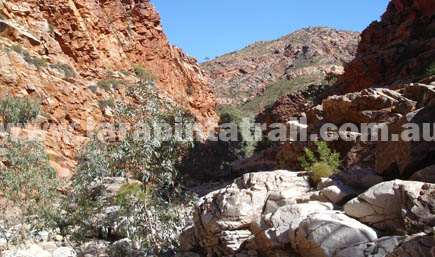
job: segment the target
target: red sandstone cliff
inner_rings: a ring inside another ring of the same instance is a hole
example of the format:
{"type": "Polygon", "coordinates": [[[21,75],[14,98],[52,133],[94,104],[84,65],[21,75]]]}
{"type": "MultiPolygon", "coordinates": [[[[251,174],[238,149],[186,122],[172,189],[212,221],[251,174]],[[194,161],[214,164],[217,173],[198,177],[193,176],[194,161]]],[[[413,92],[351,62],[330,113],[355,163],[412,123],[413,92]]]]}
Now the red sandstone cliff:
{"type": "Polygon", "coordinates": [[[378,85],[398,84],[417,80],[423,76],[425,70],[435,59],[435,2],[432,0],[393,0],[390,3],[380,22],[375,21],[361,34],[361,41],[358,47],[356,58],[345,67],[345,72],[339,81],[339,93],[355,92],[367,88],[378,85]]]}
{"type": "Polygon", "coordinates": [[[76,124],[69,135],[55,135],[54,131],[38,131],[44,135],[52,164],[61,176],[70,176],[74,165],[74,158],[77,150],[85,140],[87,121],[92,120],[97,124],[111,119],[110,110],[99,108],[98,101],[116,98],[123,93],[115,88],[108,91],[100,89],[90,90],[89,86],[94,86],[101,80],[112,78],[129,81],[134,81],[132,66],[141,66],[156,77],[156,83],[162,95],[191,111],[205,128],[213,128],[216,122],[214,90],[208,84],[194,58],[188,56],[180,49],[169,44],[160,23],[160,16],[149,1],[117,0],[113,1],[101,0],[97,1],[83,0],[48,0],[44,1],[30,0],[0,0],[0,88],[1,96],[8,94],[38,98],[42,102],[43,111],[38,121],[43,124],[76,124]]]}

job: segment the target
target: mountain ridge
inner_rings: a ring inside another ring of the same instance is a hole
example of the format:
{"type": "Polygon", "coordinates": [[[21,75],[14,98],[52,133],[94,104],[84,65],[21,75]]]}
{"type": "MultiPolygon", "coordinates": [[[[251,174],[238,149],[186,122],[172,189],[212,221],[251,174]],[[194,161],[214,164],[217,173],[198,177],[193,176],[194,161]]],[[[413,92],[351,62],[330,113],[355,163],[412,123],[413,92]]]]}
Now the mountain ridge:
{"type": "Polygon", "coordinates": [[[226,104],[239,105],[248,101],[254,97],[261,94],[263,89],[269,84],[284,79],[290,80],[302,75],[327,73],[331,72],[341,74],[343,70],[343,62],[351,61],[356,52],[359,36],[359,32],[332,29],[327,27],[312,27],[301,29],[277,39],[268,41],[259,41],[251,44],[240,50],[225,54],[212,60],[199,64],[210,79],[210,83],[215,87],[218,104],[226,104]]]}

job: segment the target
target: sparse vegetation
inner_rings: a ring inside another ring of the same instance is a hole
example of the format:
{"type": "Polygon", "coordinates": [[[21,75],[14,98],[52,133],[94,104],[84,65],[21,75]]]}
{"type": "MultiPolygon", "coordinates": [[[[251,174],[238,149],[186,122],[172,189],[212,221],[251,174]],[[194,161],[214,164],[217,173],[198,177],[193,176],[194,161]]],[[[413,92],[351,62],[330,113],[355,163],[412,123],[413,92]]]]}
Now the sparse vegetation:
{"type": "Polygon", "coordinates": [[[30,56],[28,52],[23,52],[24,59],[27,63],[35,65],[38,69],[42,67],[44,68],[47,67],[47,61],[45,59],[39,58],[34,57],[30,56]]]}
{"type": "Polygon", "coordinates": [[[425,71],[425,76],[434,76],[435,74],[435,61],[431,62],[428,66],[425,71]]]}
{"type": "Polygon", "coordinates": [[[332,73],[326,73],[324,80],[326,81],[328,85],[332,85],[337,81],[338,77],[338,75],[334,73],[330,72],[332,73]]]}
{"type": "Polygon", "coordinates": [[[132,73],[126,70],[122,70],[120,71],[123,75],[128,76],[132,75],[130,74],[132,73]]]}
{"type": "Polygon", "coordinates": [[[59,183],[56,172],[50,167],[48,157],[44,150],[44,145],[36,141],[7,138],[0,143],[0,160],[7,165],[0,166],[0,190],[4,199],[6,204],[2,204],[0,213],[3,226],[0,226],[0,232],[6,237],[8,244],[20,243],[25,237],[26,233],[36,230],[46,229],[57,225],[56,215],[59,209],[57,208],[60,198],[56,190],[59,183]]]}
{"type": "Polygon", "coordinates": [[[106,80],[102,80],[97,83],[97,86],[107,91],[112,90],[110,89],[116,88],[120,85],[126,85],[126,81],[117,79],[108,79],[106,80]]]}
{"type": "Polygon", "coordinates": [[[242,111],[242,112],[254,115],[261,111],[267,106],[273,104],[278,98],[301,89],[302,89],[311,84],[321,81],[321,76],[305,75],[304,76],[300,76],[292,80],[282,80],[271,84],[266,87],[262,95],[256,97],[239,107],[242,111]]]}
{"type": "Polygon", "coordinates": [[[153,80],[156,78],[146,70],[146,68],[139,66],[133,66],[133,68],[134,72],[137,77],[138,78],[142,81],[148,81],[153,80]]]}
{"type": "Polygon", "coordinates": [[[50,67],[64,72],[66,78],[68,79],[76,76],[76,74],[73,68],[66,64],[61,64],[60,63],[56,64],[50,65],[50,67]]]}
{"type": "Polygon", "coordinates": [[[33,119],[40,113],[41,109],[39,102],[33,101],[28,98],[21,98],[13,96],[7,96],[0,100],[0,117],[1,121],[4,125],[9,124],[18,125],[16,124],[21,124],[29,122],[33,119]]]}
{"type": "Polygon", "coordinates": [[[14,44],[9,47],[14,51],[20,54],[24,53],[23,52],[22,48],[21,47],[21,46],[14,44]]]}
{"type": "MultiPolygon", "coordinates": [[[[109,225],[103,222],[96,225],[92,219],[101,213],[105,213],[109,207],[117,206],[115,213],[123,221],[119,225],[119,230],[128,236],[145,256],[152,254],[159,255],[177,247],[177,236],[186,223],[186,219],[189,214],[183,210],[183,206],[190,205],[190,199],[182,194],[176,180],[178,173],[174,166],[180,155],[190,144],[179,141],[176,135],[165,133],[166,137],[160,138],[151,133],[150,138],[139,138],[135,128],[126,130],[123,138],[115,141],[94,139],[80,151],[77,168],[72,181],[72,185],[68,197],[69,201],[64,204],[69,214],[66,218],[68,227],[64,227],[64,231],[70,231],[73,227],[77,228],[75,235],[76,240],[88,240],[92,238],[105,238],[110,235],[109,225]],[[92,185],[101,185],[102,180],[108,177],[123,177],[127,179],[133,178],[141,182],[122,186],[120,191],[112,198],[104,197],[104,186],[89,187],[92,185]]],[[[187,122],[190,118],[180,108],[174,108],[159,97],[151,81],[136,84],[127,85],[127,96],[134,98],[137,104],[129,103],[116,103],[114,118],[115,118],[115,128],[126,122],[133,122],[141,124],[146,124],[151,128],[156,124],[162,122],[173,124],[175,117],[185,117],[187,122]]]]}
{"type": "Polygon", "coordinates": [[[105,70],[107,71],[105,72],[107,77],[113,77],[114,74],[113,71],[109,70],[105,70]]]}
{"type": "Polygon", "coordinates": [[[49,32],[52,33],[56,30],[55,26],[53,24],[49,23],[48,24],[49,32]]]}
{"type": "Polygon", "coordinates": [[[116,105],[114,99],[110,98],[112,99],[102,100],[98,100],[98,103],[101,110],[103,110],[108,107],[113,108],[111,109],[115,108],[116,105]]]}
{"type": "Polygon", "coordinates": [[[192,88],[186,88],[185,91],[188,95],[193,95],[194,93],[194,89],[192,88]]]}
{"type": "Polygon", "coordinates": [[[92,93],[96,93],[98,87],[96,85],[95,85],[88,86],[88,89],[91,90],[92,93]]]}

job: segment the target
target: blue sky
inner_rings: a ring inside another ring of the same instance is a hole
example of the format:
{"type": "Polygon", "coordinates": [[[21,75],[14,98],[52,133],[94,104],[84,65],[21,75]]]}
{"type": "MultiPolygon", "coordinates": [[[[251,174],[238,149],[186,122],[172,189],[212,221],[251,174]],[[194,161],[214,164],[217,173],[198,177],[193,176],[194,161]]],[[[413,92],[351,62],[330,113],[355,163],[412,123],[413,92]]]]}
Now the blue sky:
{"type": "Polygon", "coordinates": [[[161,16],[164,31],[172,44],[182,48],[187,54],[196,57],[200,63],[207,57],[213,58],[232,51],[240,49],[254,42],[262,40],[272,40],[288,34],[302,28],[313,26],[327,26],[338,29],[362,31],[374,20],[379,20],[381,15],[385,12],[389,0],[365,0],[361,1],[349,0],[305,0],[301,1],[287,0],[151,0],[161,16]]]}

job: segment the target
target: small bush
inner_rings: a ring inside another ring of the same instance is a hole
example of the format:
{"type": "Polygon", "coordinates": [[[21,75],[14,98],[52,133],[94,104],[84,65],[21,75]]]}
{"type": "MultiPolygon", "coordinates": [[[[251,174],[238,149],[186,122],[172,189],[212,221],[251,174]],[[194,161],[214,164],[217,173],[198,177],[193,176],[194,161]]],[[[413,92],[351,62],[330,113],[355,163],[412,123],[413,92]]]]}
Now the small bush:
{"type": "Polygon", "coordinates": [[[331,151],[325,141],[314,141],[317,149],[317,156],[308,148],[304,148],[305,156],[300,156],[299,161],[301,162],[301,166],[306,170],[311,170],[314,163],[324,162],[329,165],[332,169],[334,173],[340,172],[339,167],[341,163],[340,154],[335,151],[331,151]]]}
{"type": "Polygon", "coordinates": [[[61,64],[60,63],[56,64],[50,65],[50,67],[64,72],[66,78],[68,79],[76,76],[76,74],[73,68],[68,65],[64,64],[61,64]]]}
{"type": "Polygon", "coordinates": [[[56,30],[55,26],[53,24],[49,23],[48,24],[49,32],[52,33],[56,30]]]}
{"type": "Polygon", "coordinates": [[[435,75],[435,61],[434,61],[430,63],[428,67],[427,67],[425,72],[425,76],[431,76],[435,75]]]}
{"type": "Polygon", "coordinates": [[[20,54],[24,53],[23,52],[22,48],[21,47],[21,46],[15,44],[11,46],[11,49],[16,52],[20,54]]]}
{"type": "Polygon", "coordinates": [[[139,66],[133,66],[133,69],[136,76],[142,81],[151,81],[155,79],[155,77],[146,70],[146,68],[139,66]]]}
{"type": "Polygon", "coordinates": [[[29,122],[37,116],[41,112],[41,107],[39,103],[31,100],[28,98],[21,98],[13,96],[7,96],[0,100],[0,119],[3,124],[11,124],[15,125],[29,122]]]}
{"type": "Polygon", "coordinates": [[[112,72],[114,71],[106,70],[106,72],[105,72],[107,77],[113,77],[114,73],[112,72]]]}
{"type": "Polygon", "coordinates": [[[316,163],[312,165],[311,169],[312,173],[311,174],[311,178],[314,183],[317,183],[320,179],[325,177],[329,177],[334,174],[333,170],[328,164],[324,162],[319,162],[321,163],[316,163]]]}
{"type": "Polygon", "coordinates": [[[24,59],[27,63],[35,65],[38,69],[42,67],[47,67],[47,61],[45,59],[39,58],[34,57],[30,56],[28,52],[23,52],[24,59]]]}
{"type": "Polygon", "coordinates": [[[115,88],[119,86],[120,85],[124,85],[127,83],[123,80],[113,79],[108,79],[106,80],[98,81],[97,86],[107,91],[112,90],[110,89],[115,88]]]}
{"type": "Polygon", "coordinates": [[[132,75],[130,74],[132,73],[126,70],[122,70],[120,71],[123,75],[128,76],[132,75]]]}
{"type": "Polygon", "coordinates": [[[88,89],[91,90],[92,93],[96,93],[98,87],[96,85],[95,85],[88,86],[88,89]]]}
{"type": "Polygon", "coordinates": [[[108,107],[113,108],[111,109],[115,108],[115,104],[116,105],[114,100],[113,99],[110,99],[106,100],[98,100],[98,103],[101,110],[103,110],[107,108],[108,107]]]}
{"type": "Polygon", "coordinates": [[[15,233],[10,234],[7,237],[8,243],[20,243],[25,237],[25,233],[35,230],[47,229],[49,227],[54,227],[58,224],[56,220],[58,208],[56,207],[60,199],[56,189],[59,184],[56,172],[50,167],[48,157],[44,150],[44,146],[37,141],[21,140],[8,138],[0,144],[0,159],[6,164],[0,167],[0,192],[2,192],[2,198],[6,200],[6,205],[1,208],[1,219],[6,226],[0,226],[1,232],[6,236],[4,229],[10,232],[13,227],[20,227],[15,233]],[[18,212],[14,211],[18,207],[18,212]]]}
{"type": "Polygon", "coordinates": [[[186,88],[185,91],[188,95],[193,95],[194,94],[194,90],[191,88],[186,88]]]}

